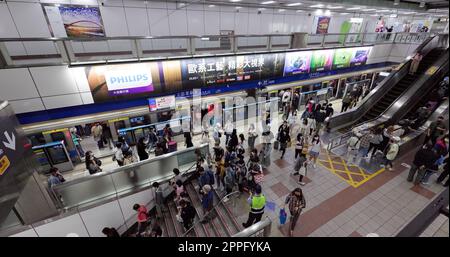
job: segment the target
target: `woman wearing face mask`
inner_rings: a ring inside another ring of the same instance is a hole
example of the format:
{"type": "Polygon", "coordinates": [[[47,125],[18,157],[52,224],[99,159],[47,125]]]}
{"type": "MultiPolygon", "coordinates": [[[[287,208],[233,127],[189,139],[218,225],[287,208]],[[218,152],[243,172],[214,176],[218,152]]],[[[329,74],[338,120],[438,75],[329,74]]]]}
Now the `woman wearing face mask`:
{"type": "Polygon", "coordinates": [[[302,210],[306,206],[306,202],[303,194],[301,188],[296,188],[288,195],[285,201],[285,206],[288,205],[291,216],[290,221],[290,236],[293,236],[293,232],[297,222],[302,210]]]}
{"type": "Polygon", "coordinates": [[[311,142],[311,148],[309,153],[310,155],[309,161],[313,160],[313,167],[316,168],[316,164],[318,156],[319,156],[321,147],[321,143],[320,138],[318,134],[315,134],[311,142]]]}

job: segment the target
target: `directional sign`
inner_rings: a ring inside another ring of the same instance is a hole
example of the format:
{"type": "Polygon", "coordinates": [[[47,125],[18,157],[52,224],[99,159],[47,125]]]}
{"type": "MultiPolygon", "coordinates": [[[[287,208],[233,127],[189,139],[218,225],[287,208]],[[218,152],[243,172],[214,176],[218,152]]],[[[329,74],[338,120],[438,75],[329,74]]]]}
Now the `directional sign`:
{"type": "Polygon", "coordinates": [[[5,130],[4,134],[7,141],[3,141],[3,145],[8,148],[14,151],[16,149],[16,145],[15,136],[13,132],[11,132],[11,137],[10,134],[6,131],[5,130]]]}
{"type": "Polygon", "coordinates": [[[5,154],[4,156],[0,158],[0,176],[3,175],[4,172],[9,168],[10,164],[10,162],[7,156],[5,154]]]}

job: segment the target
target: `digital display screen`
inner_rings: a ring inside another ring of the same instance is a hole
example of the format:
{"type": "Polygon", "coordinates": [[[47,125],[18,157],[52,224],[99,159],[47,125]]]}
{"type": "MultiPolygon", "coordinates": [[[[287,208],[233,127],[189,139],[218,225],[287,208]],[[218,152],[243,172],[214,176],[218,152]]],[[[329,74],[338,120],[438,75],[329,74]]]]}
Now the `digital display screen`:
{"type": "Polygon", "coordinates": [[[175,95],[170,95],[172,96],[168,96],[156,98],[152,98],[148,99],[148,103],[150,111],[162,110],[165,109],[175,109],[176,107],[176,99],[175,95]]]}

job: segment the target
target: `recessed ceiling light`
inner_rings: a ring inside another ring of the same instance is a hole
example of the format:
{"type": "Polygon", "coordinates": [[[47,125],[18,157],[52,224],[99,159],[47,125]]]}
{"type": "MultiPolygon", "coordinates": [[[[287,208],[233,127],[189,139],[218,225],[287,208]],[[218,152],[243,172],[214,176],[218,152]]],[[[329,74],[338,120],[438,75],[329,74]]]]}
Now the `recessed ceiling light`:
{"type": "Polygon", "coordinates": [[[284,12],[286,10],[284,9],[279,9],[278,12],[284,12]]]}
{"type": "Polygon", "coordinates": [[[216,6],[217,5],[208,5],[209,8],[212,8],[216,6]]]}
{"type": "Polygon", "coordinates": [[[360,7],[352,7],[350,8],[345,9],[347,10],[358,10],[362,8],[360,7]]]}
{"type": "Polygon", "coordinates": [[[287,6],[289,6],[289,7],[302,5],[302,3],[291,3],[286,5],[287,6]]]}
{"type": "Polygon", "coordinates": [[[241,9],[243,7],[239,6],[234,7],[237,9],[241,9]]]}
{"type": "Polygon", "coordinates": [[[327,8],[332,9],[340,9],[344,7],[342,6],[332,6],[328,5],[327,8]]]}
{"type": "Polygon", "coordinates": [[[264,5],[267,4],[272,4],[276,2],[277,1],[265,1],[263,2],[260,3],[264,5]]]}
{"type": "Polygon", "coordinates": [[[319,4],[310,6],[308,7],[312,8],[320,8],[325,6],[322,4],[319,4]]]}
{"type": "Polygon", "coordinates": [[[241,2],[241,0],[230,0],[230,2],[241,2]]]}
{"type": "Polygon", "coordinates": [[[351,13],[349,13],[340,13],[340,15],[347,15],[351,13]]]}
{"type": "Polygon", "coordinates": [[[376,9],[364,9],[361,11],[376,11],[376,9]]]}
{"type": "Polygon", "coordinates": [[[297,10],[296,12],[298,13],[303,12],[305,11],[301,10],[297,10]]]}
{"type": "Polygon", "coordinates": [[[426,3],[424,2],[420,2],[419,7],[423,8],[423,6],[424,8],[426,3]]]}

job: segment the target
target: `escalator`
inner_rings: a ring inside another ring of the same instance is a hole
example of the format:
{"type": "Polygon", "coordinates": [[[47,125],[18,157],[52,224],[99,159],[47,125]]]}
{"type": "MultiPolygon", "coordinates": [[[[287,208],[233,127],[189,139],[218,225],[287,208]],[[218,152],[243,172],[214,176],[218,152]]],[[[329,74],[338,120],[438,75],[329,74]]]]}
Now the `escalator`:
{"type": "MultiPolygon", "coordinates": [[[[411,74],[407,74],[394,85],[391,89],[386,92],[380,100],[372,105],[364,115],[351,124],[338,130],[343,133],[349,132],[355,124],[360,124],[374,119],[378,117],[383,113],[405,92],[431,67],[431,65],[447,50],[442,48],[434,48],[425,55],[420,63],[416,74],[412,75],[411,74]]],[[[424,84],[423,86],[428,86],[424,84]]]]}

